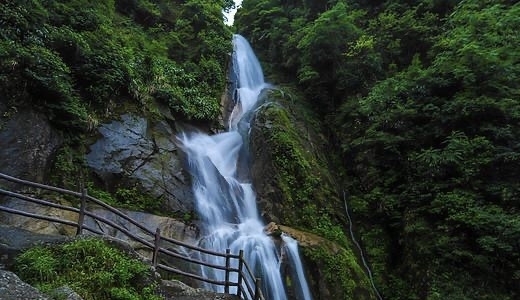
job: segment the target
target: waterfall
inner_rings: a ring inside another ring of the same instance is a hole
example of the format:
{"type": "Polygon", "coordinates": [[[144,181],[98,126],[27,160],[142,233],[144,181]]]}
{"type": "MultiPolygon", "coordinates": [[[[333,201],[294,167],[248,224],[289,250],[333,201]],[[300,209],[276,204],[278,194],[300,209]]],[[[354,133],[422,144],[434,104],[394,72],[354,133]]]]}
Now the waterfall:
{"type": "MultiPolygon", "coordinates": [[[[257,208],[255,194],[248,175],[242,171],[244,167],[248,168],[246,159],[239,159],[244,153],[248,139],[250,116],[256,105],[261,91],[270,86],[264,82],[263,73],[259,62],[247,41],[241,35],[233,35],[233,71],[238,76],[234,96],[235,105],[229,119],[228,131],[210,136],[200,132],[185,132],[178,137],[187,156],[188,166],[193,178],[193,189],[196,200],[195,206],[203,224],[203,236],[199,242],[200,246],[223,253],[228,248],[234,253],[244,250],[245,259],[256,275],[262,279],[262,290],[267,300],[288,300],[286,289],[287,283],[281,274],[281,265],[286,255],[295,275],[291,277],[291,286],[296,287],[295,299],[310,300],[311,296],[305,279],[295,240],[287,236],[282,237],[283,242],[281,247],[276,247],[274,240],[263,232],[265,225],[260,218],[257,208]]],[[[218,271],[202,268],[201,272],[204,277],[224,281],[224,271],[218,271]]],[[[202,259],[214,264],[224,265],[224,258],[218,258],[202,255],[202,259]]],[[[209,285],[206,287],[223,293],[223,286],[209,285]]],[[[231,273],[235,278],[230,278],[236,282],[237,273],[231,273]]],[[[236,292],[236,288],[230,290],[231,294],[236,292]]]]}

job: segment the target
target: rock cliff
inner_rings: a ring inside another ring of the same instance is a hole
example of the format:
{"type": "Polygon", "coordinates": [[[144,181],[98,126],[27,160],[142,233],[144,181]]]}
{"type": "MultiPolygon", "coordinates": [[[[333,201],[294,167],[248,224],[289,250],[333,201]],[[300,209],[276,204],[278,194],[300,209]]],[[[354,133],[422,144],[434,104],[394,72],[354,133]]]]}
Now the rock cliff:
{"type": "Polygon", "coordinates": [[[175,133],[166,121],[151,122],[143,117],[130,114],[123,114],[119,120],[114,120],[108,123],[101,124],[98,129],[100,136],[98,140],[90,146],[90,150],[86,157],[87,165],[98,175],[106,189],[114,191],[119,186],[127,187],[131,186],[137,188],[141,193],[145,193],[166,204],[169,210],[175,212],[189,212],[193,210],[192,195],[189,176],[183,172],[179,150],[175,144],[175,133]]]}

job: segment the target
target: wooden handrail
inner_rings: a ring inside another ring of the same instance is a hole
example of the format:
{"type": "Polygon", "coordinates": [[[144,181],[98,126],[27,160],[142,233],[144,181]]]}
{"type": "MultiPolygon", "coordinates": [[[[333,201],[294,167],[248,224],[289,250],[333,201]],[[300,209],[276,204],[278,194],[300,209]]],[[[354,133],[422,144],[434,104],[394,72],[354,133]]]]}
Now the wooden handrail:
{"type": "Polygon", "coordinates": [[[0,174],[0,179],[3,179],[11,182],[18,183],[32,187],[34,187],[56,192],[63,194],[75,196],[79,197],[82,196],[80,192],[71,191],[69,190],[56,187],[33,182],[20,179],[1,173],[0,174]]]}
{"type": "Polygon", "coordinates": [[[30,202],[50,207],[57,208],[68,211],[79,213],[80,210],[76,208],[63,205],[31,197],[21,194],[8,191],[0,188],[0,194],[16,198],[30,202]]]}
{"type": "Polygon", "coordinates": [[[59,223],[75,227],[76,227],[78,223],[67,220],[41,215],[33,213],[26,212],[18,210],[0,205],[0,211],[2,211],[33,218],[45,220],[47,221],[59,223]]]}
{"type": "Polygon", "coordinates": [[[158,227],[155,232],[147,228],[119,210],[87,194],[87,190],[82,188],[80,193],[65,189],[24,180],[0,173],[0,179],[30,187],[51,191],[61,194],[73,196],[80,199],[80,209],[36,198],[0,188],[0,194],[37,204],[62,210],[78,213],[78,222],[28,212],[0,205],[0,211],[62,224],[76,228],[76,234],[81,234],[84,229],[95,234],[104,235],[102,231],[84,224],[84,217],[88,216],[94,220],[110,226],[123,233],[128,237],[151,249],[153,254],[152,261],[153,266],[159,269],[179,275],[212,284],[223,286],[225,293],[229,293],[229,287],[237,287],[237,296],[247,300],[265,300],[260,288],[260,279],[255,277],[251,269],[244,258],[242,249],[239,254],[233,254],[228,250],[224,253],[218,252],[188,244],[168,237],[161,236],[158,227]],[[214,280],[180,270],[157,262],[159,253],[191,263],[225,271],[225,281],[214,280]],[[97,204],[119,217],[132,224],[153,238],[154,242],[148,241],[132,233],[122,226],[108,219],[86,210],[87,202],[97,204]],[[225,258],[225,265],[219,265],[213,264],[176,253],[160,246],[160,241],[164,241],[202,253],[225,258]],[[239,281],[233,283],[229,280],[231,272],[237,272],[239,281]],[[231,267],[231,259],[238,259],[238,268],[231,267]]]}

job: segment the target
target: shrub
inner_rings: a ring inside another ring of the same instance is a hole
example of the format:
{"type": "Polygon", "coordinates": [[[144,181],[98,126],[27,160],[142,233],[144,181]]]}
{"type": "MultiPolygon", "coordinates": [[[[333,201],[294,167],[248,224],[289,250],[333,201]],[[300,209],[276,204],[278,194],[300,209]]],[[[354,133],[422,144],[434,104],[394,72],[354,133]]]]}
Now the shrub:
{"type": "Polygon", "coordinates": [[[137,259],[130,257],[114,247],[110,247],[105,241],[93,238],[77,239],[73,242],[52,246],[38,246],[28,250],[16,258],[15,270],[22,279],[35,286],[44,292],[48,292],[64,285],[70,286],[84,299],[161,299],[154,294],[155,285],[146,278],[153,276],[148,266],[137,259]]]}

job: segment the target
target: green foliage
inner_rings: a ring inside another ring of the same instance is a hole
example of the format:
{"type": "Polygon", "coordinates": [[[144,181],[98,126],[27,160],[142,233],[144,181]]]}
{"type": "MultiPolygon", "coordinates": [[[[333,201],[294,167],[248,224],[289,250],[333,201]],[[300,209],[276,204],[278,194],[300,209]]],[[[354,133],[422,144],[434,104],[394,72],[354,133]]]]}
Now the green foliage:
{"type": "Polygon", "coordinates": [[[87,185],[87,190],[90,196],[91,196],[108,204],[112,206],[118,206],[118,203],[114,196],[109,192],[96,187],[95,186],[95,185],[90,182],[87,185]]]}
{"type": "Polygon", "coordinates": [[[81,176],[87,173],[82,150],[75,148],[71,145],[63,145],[56,153],[51,170],[52,175],[50,179],[54,185],[73,190],[77,190],[82,179],[81,176]]]}
{"type": "Polygon", "coordinates": [[[149,195],[144,194],[139,191],[135,186],[131,188],[119,188],[115,193],[115,199],[117,202],[117,206],[141,211],[160,212],[161,208],[162,208],[160,199],[157,199],[149,195]]]}
{"type": "Polygon", "coordinates": [[[281,69],[282,75],[277,81],[293,80],[297,76],[297,83],[314,106],[319,107],[320,114],[326,114],[336,108],[340,101],[341,94],[346,92],[355,93],[365,88],[365,80],[375,80],[380,66],[380,55],[374,51],[374,37],[360,28],[365,13],[350,6],[344,1],[328,1],[328,4],[306,3],[302,6],[292,1],[250,1],[250,4],[243,3],[243,10],[239,10],[236,17],[237,28],[251,40],[253,47],[257,49],[262,61],[266,63],[267,74],[273,68],[281,69]]]}
{"type": "MultiPolygon", "coordinates": [[[[446,26],[449,30],[439,36],[430,51],[431,64],[422,63],[419,55],[402,71],[376,85],[367,96],[351,100],[343,105],[341,121],[344,125],[344,153],[349,159],[351,176],[357,180],[351,185],[356,195],[356,203],[362,203],[358,212],[387,229],[380,234],[390,234],[391,238],[400,241],[399,246],[388,244],[386,253],[401,252],[401,262],[394,270],[384,266],[384,261],[390,259],[390,254],[384,254],[376,264],[380,273],[392,272],[392,277],[387,284],[386,294],[402,299],[443,295],[446,299],[462,294],[510,297],[516,293],[511,281],[518,266],[518,246],[515,241],[520,235],[515,214],[519,207],[506,199],[509,192],[518,190],[518,185],[510,180],[518,174],[504,164],[504,157],[511,157],[509,163],[517,165],[515,141],[520,137],[517,122],[518,106],[509,101],[518,92],[513,78],[518,78],[518,69],[511,67],[518,60],[513,49],[517,43],[513,35],[503,34],[500,25],[476,21],[499,17],[505,28],[516,25],[512,14],[517,14],[518,6],[482,5],[467,0],[451,16],[446,26]],[[410,286],[417,294],[407,296],[393,292],[414,278],[423,278],[424,283],[410,286]],[[459,272],[468,272],[470,276],[457,280],[461,286],[447,288],[449,280],[454,280],[459,272]],[[481,281],[486,281],[485,287],[466,292],[465,288],[481,281]],[[501,232],[504,227],[512,228],[507,235],[494,238],[490,231],[501,232]],[[501,279],[497,279],[490,265],[500,266],[501,279]],[[497,257],[486,251],[488,246],[501,254],[497,257]],[[497,191],[506,186],[506,195],[497,191]],[[490,213],[497,222],[490,222],[490,213]]],[[[374,239],[366,243],[378,247],[374,239]]]]}
{"type": "Polygon", "coordinates": [[[97,121],[130,106],[121,104],[129,102],[152,114],[159,114],[155,106],[155,100],[166,100],[175,116],[182,119],[212,122],[217,118],[219,96],[225,85],[226,58],[231,46],[229,29],[223,23],[222,8],[230,9],[229,1],[189,1],[183,5],[169,1],[114,1],[92,2],[84,0],[65,1],[26,0],[0,4],[0,86],[10,104],[18,106],[31,105],[46,113],[54,124],[61,128],[89,131],[97,121]],[[182,71],[175,79],[164,77],[167,64],[182,71]],[[169,85],[169,90],[164,93],[156,93],[165,84],[169,85]],[[163,68],[155,67],[158,61],[163,68]],[[158,83],[156,78],[160,78],[164,82],[158,83]]]}
{"type": "Polygon", "coordinates": [[[106,244],[103,240],[91,238],[87,239],[80,239],[60,245],[52,246],[40,246],[29,249],[16,258],[15,270],[22,279],[46,292],[64,285],[71,287],[84,299],[160,299],[155,293],[154,284],[149,279],[153,275],[149,267],[139,260],[129,257],[119,250],[106,244]]]}
{"type": "Polygon", "coordinates": [[[136,211],[144,211],[161,215],[165,214],[161,209],[163,208],[161,199],[158,199],[148,194],[142,193],[137,186],[123,187],[119,187],[113,192],[106,191],[98,187],[91,182],[88,182],[87,187],[89,195],[110,205],[115,207],[128,209],[136,211]]]}
{"type": "Polygon", "coordinates": [[[34,282],[40,281],[45,282],[54,280],[57,276],[56,270],[59,264],[59,259],[54,254],[51,249],[41,247],[32,249],[31,252],[26,252],[17,258],[17,271],[27,280],[31,280],[34,282]]]}
{"type": "MultiPolygon", "coordinates": [[[[329,138],[329,147],[338,151],[338,170],[350,195],[348,199],[359,232],[385,299],[512,299],[518,297],[520,222],[518,218],[520,187],[516,179],[520,176],[519,77],[519,25],[520,5],[512,1],[493,0],[437,1],[280,1],[252,0],[244,3],[235,20],[236,27],[247,36],[266,64],[269,75],[305,90],[305,99],[328,125],[325,132],[329,138]],[[272,24],[282,24],[278,29],[272,24]]],[[[272,155],[275,162],[287,170],[280,178],[286,198],[320,216],[321,202],[303,197],[292,191],[292,182],[301,182],[302,191],[306,186],[305,173],[314,172],[304,162],[305,154],[295,150],[297,143],[291,142],[297,134],[285,129],[272,135],[281,150],[272,155]]],[[[294,121],[281,115],[277,119],[294,121]]]]}
{"type": "MultiPolygon", "coordinates": [[[[368,30],[374,37],[374,48],[381,54],[382,63],[388,71],[393,72],[397,69],[409,65],[415,55],[420,55],[424,59],[428,50],[431,46],[433,41],[433,37],[440,32],[440,19],[435,4],[422,1],[414,6],[406,4],[394,4],[402,1],[388,1],[385,9],[368,21],[368,30]]],[[[438,4],[445,10],[454,5],[451,3],[438,4]]]]}
{"type": "MultiPolygon", "coordinates": [[[[217,119],[219,111],[218,98],[213,94],[207,81],[219,82],[223,78],[218,78],[218,74],[214,76],[210,75],[205,79],[208,81],[199,80],[195,74],[187,72],[184,69],[156,61],[152,62],[154,69],[158,69],[161,76],[157,76],[154,83],[155,89],[152,95],[158,100],[167,104],[170,109],[178,115],[188,120],[196,120],[200,121],[217,119]]],[[[214,61],[208,61],[201,59],[201,69],[209,70],[208,67],[218,68],[214,61]]],[[[210,71],[218,71],[214,69],[210,71]]]]}

